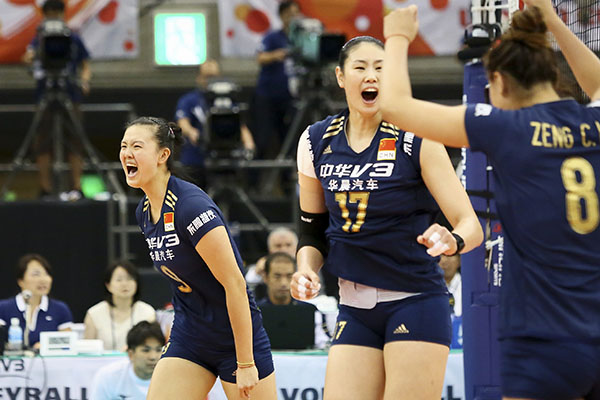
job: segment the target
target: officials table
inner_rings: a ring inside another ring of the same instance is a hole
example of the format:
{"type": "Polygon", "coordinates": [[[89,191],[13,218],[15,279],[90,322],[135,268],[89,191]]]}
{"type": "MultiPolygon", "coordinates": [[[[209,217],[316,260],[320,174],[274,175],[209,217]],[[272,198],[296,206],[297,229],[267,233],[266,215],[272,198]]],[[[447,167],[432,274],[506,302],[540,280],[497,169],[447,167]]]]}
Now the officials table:
{"type": "MultiPolygon", "coordinates": [[[[89,400],[90,388],[95,372],[103,366],[126,358],[126,353],[110,353],[99,356],[83,356],[39,357],[0,357],[0,399],[29,400],[89,400]]],[[[282,400],[321,400],[323,389],[327,358],[327,352],[316,351],[312,352],[274,352],[278,398],[282,400]]],[[[448,400],[464,399],[464,379],[462,350],[452,350],[449,357],[444,384],[443,399],[448,400]]],[[[226,398],[218,382],[209,395],[209,400],[225,400],[226,398]]]]}

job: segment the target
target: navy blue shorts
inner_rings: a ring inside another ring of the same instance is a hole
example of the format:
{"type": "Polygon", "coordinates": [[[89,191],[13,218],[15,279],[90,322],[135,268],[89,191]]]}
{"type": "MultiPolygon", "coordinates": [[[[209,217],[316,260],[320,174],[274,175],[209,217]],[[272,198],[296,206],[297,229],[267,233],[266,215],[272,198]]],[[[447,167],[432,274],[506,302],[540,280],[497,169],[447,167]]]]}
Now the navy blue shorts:
{"type": "Polygon", "coordinates": [[[564,400],[582,398],[589,400],[600,400],[600,344],[589,344],[578,342],[563,342],[531,338],[508,338],[500,341],[502,393],[504,397],[532,398],[544,400],[564,400]]]}
{"type": "Polygon", "coordinates": [[[338,317],[332,341],[332,345],[344,344],[349,345],[358,345],[382,349],[386,343],[394,341],[421,341],[441,344],[450,347],[452,332],[450,316],[449,301],[449,294],[425,294],[414,296],[401,300],[378,303],[373,309],[361,309],[340,304],[338,317]]]}
{"type": "MultiPolygon", "coordinates": [[[[236,382],[235,372],[237,368],[235,349],[234,347],[211,346],[207,344],[203,344],[203,346],[190,346],[185,343],[170,340],[163,348],[163,352],[161,358],[174,357],[185,359],[203,367],[225,382],[234,383],[236,382]]],[[[259,375],[260,380],[270,375],[274,370],[270,344],[266,331],[261,327],[258,333],[254,331],[254,348],[253,346],[254,359],[259,375]]]]}

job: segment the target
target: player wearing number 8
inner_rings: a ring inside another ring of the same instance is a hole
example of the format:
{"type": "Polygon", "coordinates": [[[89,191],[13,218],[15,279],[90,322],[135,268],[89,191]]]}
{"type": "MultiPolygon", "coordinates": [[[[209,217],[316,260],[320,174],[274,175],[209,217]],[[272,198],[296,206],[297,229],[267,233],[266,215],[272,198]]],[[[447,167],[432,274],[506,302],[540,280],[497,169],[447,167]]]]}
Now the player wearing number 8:
{"type": "Polygon", "coordinates": [[[454,146],[467,146],[485,152],[493,167],[496,203],[505,234],[503,276],[500,300],[500,335],[502,391],[505,398],[566,399],[600,399],[600,239],[597,178],[600,174],[600,60],[570,32],[553,10],[551,0],[524,0],[531,8],[513,15],[511,27],[484,57],[490,88],[491,105],[485,104],[450,107],[415,100],[411,96],[407,67],[407,48],[417,31],[416,8],[411,7],[395,11],[386,17],[384,25],[386,68],[383,75],[382,109],[384,117],[419,136],[454,146]],[[558,74],[554,53],[548,41],[547,28],[553,33],[581,86],[593,101],[586,108],[571,99],[561,99],[555,90],[558,74]]]}
{"type": "Polygon", "coordinates": [[[297,272],[292,279],[291,294],[299,300],[315,297],[320,286],[317,272],[322,266],[338,277],[340,284],[340,312],[328,359],[324,393],[324,399],[381,399],[385,395],[385,399],[437,399],[441,397],[445,368],[451,337],[449,298],[437,256],[467,251],[481,243],[482,230],[443,146],[416,137],[382,120],[379,108],[379,80],[383,63],[383,44],[370,36],[351,39],[342,49],[336,75],[339,86],[345,90],[348,109],[311,125],[301,136],[298,149],[301,219],[297,272]],[[439,206],[452,224],[454,234],[433,222],[439,206]]]}

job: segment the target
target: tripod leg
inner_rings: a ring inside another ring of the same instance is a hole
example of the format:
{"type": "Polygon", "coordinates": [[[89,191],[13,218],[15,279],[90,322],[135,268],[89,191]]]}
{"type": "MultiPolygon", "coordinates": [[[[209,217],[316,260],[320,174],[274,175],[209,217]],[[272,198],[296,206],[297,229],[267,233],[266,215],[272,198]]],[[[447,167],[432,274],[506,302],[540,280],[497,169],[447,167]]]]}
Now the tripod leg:
{"type": "Polygon", "coordinates": [[[261,212],[244,190],[237,186],[229,187],[237,194],[240,199],[263,228],[267,232],[269,229],[269,223],[265,216],[261,212]]]}
{"type": "Polygon", "coordinates": [[[63,117],[60,111],[59,111],[54,114],[52,123],[53,159],[52,165],[53,179],[54,184],[53,189],[54,194],[60,193],[65,187],[62,173],[64,164],[63,137],[63,132],[64,124],[62,119],[63,117]]]}
{"type": "Polygon", "coordinates": [[[114,191],[119,194],[124,196],[125,193],[114,172],[115,171],[108,170],[104,174],[100,165],[100,161],[95,149],[92,145],[84,131],[82,123],[74,111],[72,102],[68,99],[65,99],[63,104],[69,116],[71,122],[74,128],[75,135],[78,136],[82,143],[85,151],[93,167],[100,176],[106,176],[114,191]]]}
{"type": "Polygon", "coordinates": [[[298,139],[302,123],[306,114],[310,102],[306,100],[301,101],[297,111],[291,123],[279,153],[276,159],[280,160],[285,158],[290,149],[293,145],[294,141],[298,139]]]}
{"type": "Polygon", "coordinates": [[[3,201],[4,197],[14,178],[16,173],[22,169],[24,165],[24,159],[27,152],[30,147],[33,140],[38,131],[41,119],[47,109],[48,103],[46,100],[42,100],[39,104],[38,108],[35,113],[31,124],[22,143],[17,151],[17,152],[11,166],[11,171],[0,189],[0,201],[3,201]]]}
{"type": "MultiPolygon", "coordinates": [[[[285,159],[286,155],[289,151],[294,141],[298,139],[298,130],[301,129],[301,124],[304,120],[308,108],[309,102],[305,100],[302,100],[288,130],[280,151],[276,159],[281,160],[285,159]]],[[[281,175],[279,168],[273,168],[266,176],[266,181],[264,184],[264,191],[270,194],[273,190],[276,182],[281,175]]]]}

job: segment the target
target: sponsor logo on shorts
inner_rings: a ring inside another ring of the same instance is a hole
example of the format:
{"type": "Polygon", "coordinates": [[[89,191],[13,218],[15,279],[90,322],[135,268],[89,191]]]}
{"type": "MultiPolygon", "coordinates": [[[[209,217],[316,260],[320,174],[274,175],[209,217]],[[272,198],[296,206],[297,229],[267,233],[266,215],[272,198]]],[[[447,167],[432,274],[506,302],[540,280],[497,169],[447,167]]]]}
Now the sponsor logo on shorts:
{"type": "Polygon", "coordinates": [[[408,334],[409,332],[409,331],[404,324],[400,324],[393,332],[393,334],[408,334]]]}

